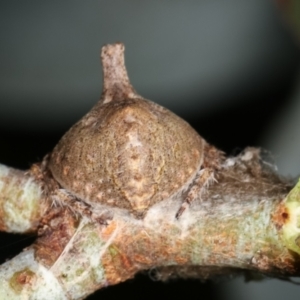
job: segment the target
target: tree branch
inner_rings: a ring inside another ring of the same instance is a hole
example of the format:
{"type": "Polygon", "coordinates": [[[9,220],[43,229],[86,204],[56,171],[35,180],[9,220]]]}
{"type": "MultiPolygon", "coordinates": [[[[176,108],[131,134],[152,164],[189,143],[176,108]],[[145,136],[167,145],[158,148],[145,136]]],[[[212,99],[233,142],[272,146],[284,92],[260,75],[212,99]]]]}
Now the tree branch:
{"type": "MultiPolygon", "coordinates": [[[[35,165],[26,173],[0,165],[0,230],[11,232],[37,232],[38,237],[35,243],[20,254],[0,267],[0,299],[82,299],[100,288],[119,283],[133,277],[136,273],[152,269],[158,279],[163,280],[178,276],[187,278],[192,277],[206,279],[214,276],[242,272],[258,272],[277,277],[300,276],[299,258],[300,252],[300,182],[294,187],[276,174],[270,165],[261,158],[260,150],[255,148],[247,148],[238,156],[207,162],[207,156],[203,160],[203,166],[216,166],[215,181],[206,181],[205,189],[201,189],[190,206],[185,209],[179,219],[175,217],[186,198],[187,191],[183,189],[174,196],[165,198],[150,205],[141,217],[127,207],[106,205],[102,203],[91,208],[91,204],[70,196],[70,192],[59,185],[52,176],[47,166],[48,158],[41,164],[35,165]]],[[[117,87],[115,95],[119,102],[125,94],[122,85],[117,82],[110,86],[117,87]]],[[[108,103],[112,101],[112,95],[109,91],[110,85],[105,85],[104,97],[108,103]]],[[[135,94],[126,75],[127,96],[135,94]]],[[[211,155],[209,159],[219,159],[219,156],[211,155]]],[[[62,174],[68,173],[70,169],[62,169],[62,174]]],[[[219,155],[219,150],[212,150],[219,155]]]]}
{"type": "MultiPolygon", "coordinates": [[[[40,227],[40,235],[34,246],[0,267],[0,294],[9,295],[10,299],[21,299],[24,295],[49,294],[50,289],[53,294],[52,299],[80,299],[102,287],[118,283],[131,278],[138,272],[150,269],[156,269],[156,276],[160,279],[165,280],[173,276],[207,278],[220,274],[228,274],[241,270],[256,271],[273,276],[299,276],[298,255],[300,251],[299,242],[300,232],[298,225],[300,201],[298,184],[286,197],[286,192],[289,186],[268,169],[260,159],[257,149],[250,148],[237,157],[228,158],[217,182],[212,185],[202,200],[198,201],[178,220],[174,217],[182,199],[161,202],[150,208],[143,220],[138,220],[123,210],[115,210],[113,220],[107,225],[99,225],[84,217],[78,218],[66,207],[52,208],[40,227]]],[[[2,189],[1,197],[6,198],[5,190],[2,189]]],[[[33,200],[29,197],[25,198],[29,203],[33,200]]]]}

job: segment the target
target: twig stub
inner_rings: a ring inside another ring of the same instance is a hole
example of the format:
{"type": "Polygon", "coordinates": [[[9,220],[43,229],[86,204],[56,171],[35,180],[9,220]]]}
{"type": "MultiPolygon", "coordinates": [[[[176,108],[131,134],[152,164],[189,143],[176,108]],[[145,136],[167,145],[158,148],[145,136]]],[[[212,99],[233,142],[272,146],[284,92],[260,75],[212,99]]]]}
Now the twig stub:
{"type": "Polygon", "coordinates": [[[125,48],[123,43],[116,43],[103,46],[101,52],[101,57],[103,68],[103,91],[102,98],[105,104],[113,100],[122,100],[132,96],[135,92],[129,80],[124,61],[124,52],[125,48]]]}

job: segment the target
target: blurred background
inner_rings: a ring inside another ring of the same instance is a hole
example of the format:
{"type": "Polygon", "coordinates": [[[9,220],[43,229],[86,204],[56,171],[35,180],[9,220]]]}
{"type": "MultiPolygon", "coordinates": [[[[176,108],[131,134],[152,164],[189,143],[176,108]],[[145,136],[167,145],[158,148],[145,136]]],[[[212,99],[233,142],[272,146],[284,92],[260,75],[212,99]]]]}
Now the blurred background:
{"type": "MultiPolygon", "coordinates": [[[[300,174],[300,139],[297,130],[300,125],[300,0],[290,0],[164,1],[99,1],[57,1],[19,1],[1,0],[0,8],[0,162],[16,168],[26,169],[34,162],[41,160],[53,147],[66,130],[92,107],[99,98],[102,87],[102,73],[100,65],[99,52],[103,44],[121,41],[126,45],[126,63],[133,86],[141,95],[170,109],[191,123],[206,140],[232,155],[237,153],[246,146],[260,146],[270,151],[275,159],[280,174],[294,178],[300,174]]],[[[115,299],[125,294],[132,299],[153,299],[160,298],[181,299],[187,296],[191,299],[247,300],[290,299],[299,295],[299,286],[273,279],[247,283],[241,278],[221,282],[211,281],[204,283],[194,280],[179,280],[166,283],[153,282],[147,275],[140,275],[134,280],[99,291],[87,299],[115,299]]],[[[0,253],[1,262],[14,256],[33,241],[34,237],[16,236],[1,234],[0,253]]]]}

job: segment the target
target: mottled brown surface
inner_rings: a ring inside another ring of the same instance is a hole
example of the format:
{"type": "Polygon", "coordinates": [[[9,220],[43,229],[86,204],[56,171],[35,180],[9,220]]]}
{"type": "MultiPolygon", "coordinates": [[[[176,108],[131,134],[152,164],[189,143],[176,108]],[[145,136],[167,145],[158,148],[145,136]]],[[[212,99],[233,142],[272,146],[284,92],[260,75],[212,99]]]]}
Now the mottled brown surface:
{"type": "Polygon", "coordinates": [[[131,209],[137,212],[144,212],[150,205],[169,197],[179,191],[192,180],[202,163],[203,157],[203,149],[205,142],[189,124],[168,110],[152,102],[145,100],[135,93],[129,82],[123,62],[123,47],[120,43],[103,47],[102,54],[104,69],[104,91],[101,99],[88,114],[68,131],[55,148],[50,158],[49,167],[55,179],[65,188],[89,204],[100,203],[123,208],[131,209]]]}

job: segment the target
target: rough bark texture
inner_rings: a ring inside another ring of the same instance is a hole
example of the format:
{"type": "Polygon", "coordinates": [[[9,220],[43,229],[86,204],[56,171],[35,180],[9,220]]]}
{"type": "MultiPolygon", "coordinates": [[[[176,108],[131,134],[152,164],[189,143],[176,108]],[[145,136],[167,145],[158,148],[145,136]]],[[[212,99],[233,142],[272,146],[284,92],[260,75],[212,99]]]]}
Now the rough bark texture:
{"type": "Polygon", "coordinates": [[[300,231],[298,225],[300,201],[299,184],[286,196],[290,186],[277,177],[261,160],[257,149],[249,148],[238,157],[228,158],[225,162],[225,167],[213,185],[177,221],[175,214],[181,203],[181,199],[160,202],[149,209],[143,220],[139,220],[125,211],[116,209],[113,220],[106,224],[95,223],[85,216],[79,217],[67,207],[57,207],[50,210],[43,218],[40,225],[39,236],[32,247],[0,267],[0,295],[9,295],[9,299],[43,299],[43,293],[48,293],[50,288],[54,295],[51,299],[82,299],[99,288],[118,283],[133,277],[136,273],[150,269],[155,269],[157,278],[163,280],[176,276],[204,279],[221,274],[230,274],[237,271],[256,271],[273,276],[300,276],[299,256],[300,250],[299,243],[300,231]]]}

